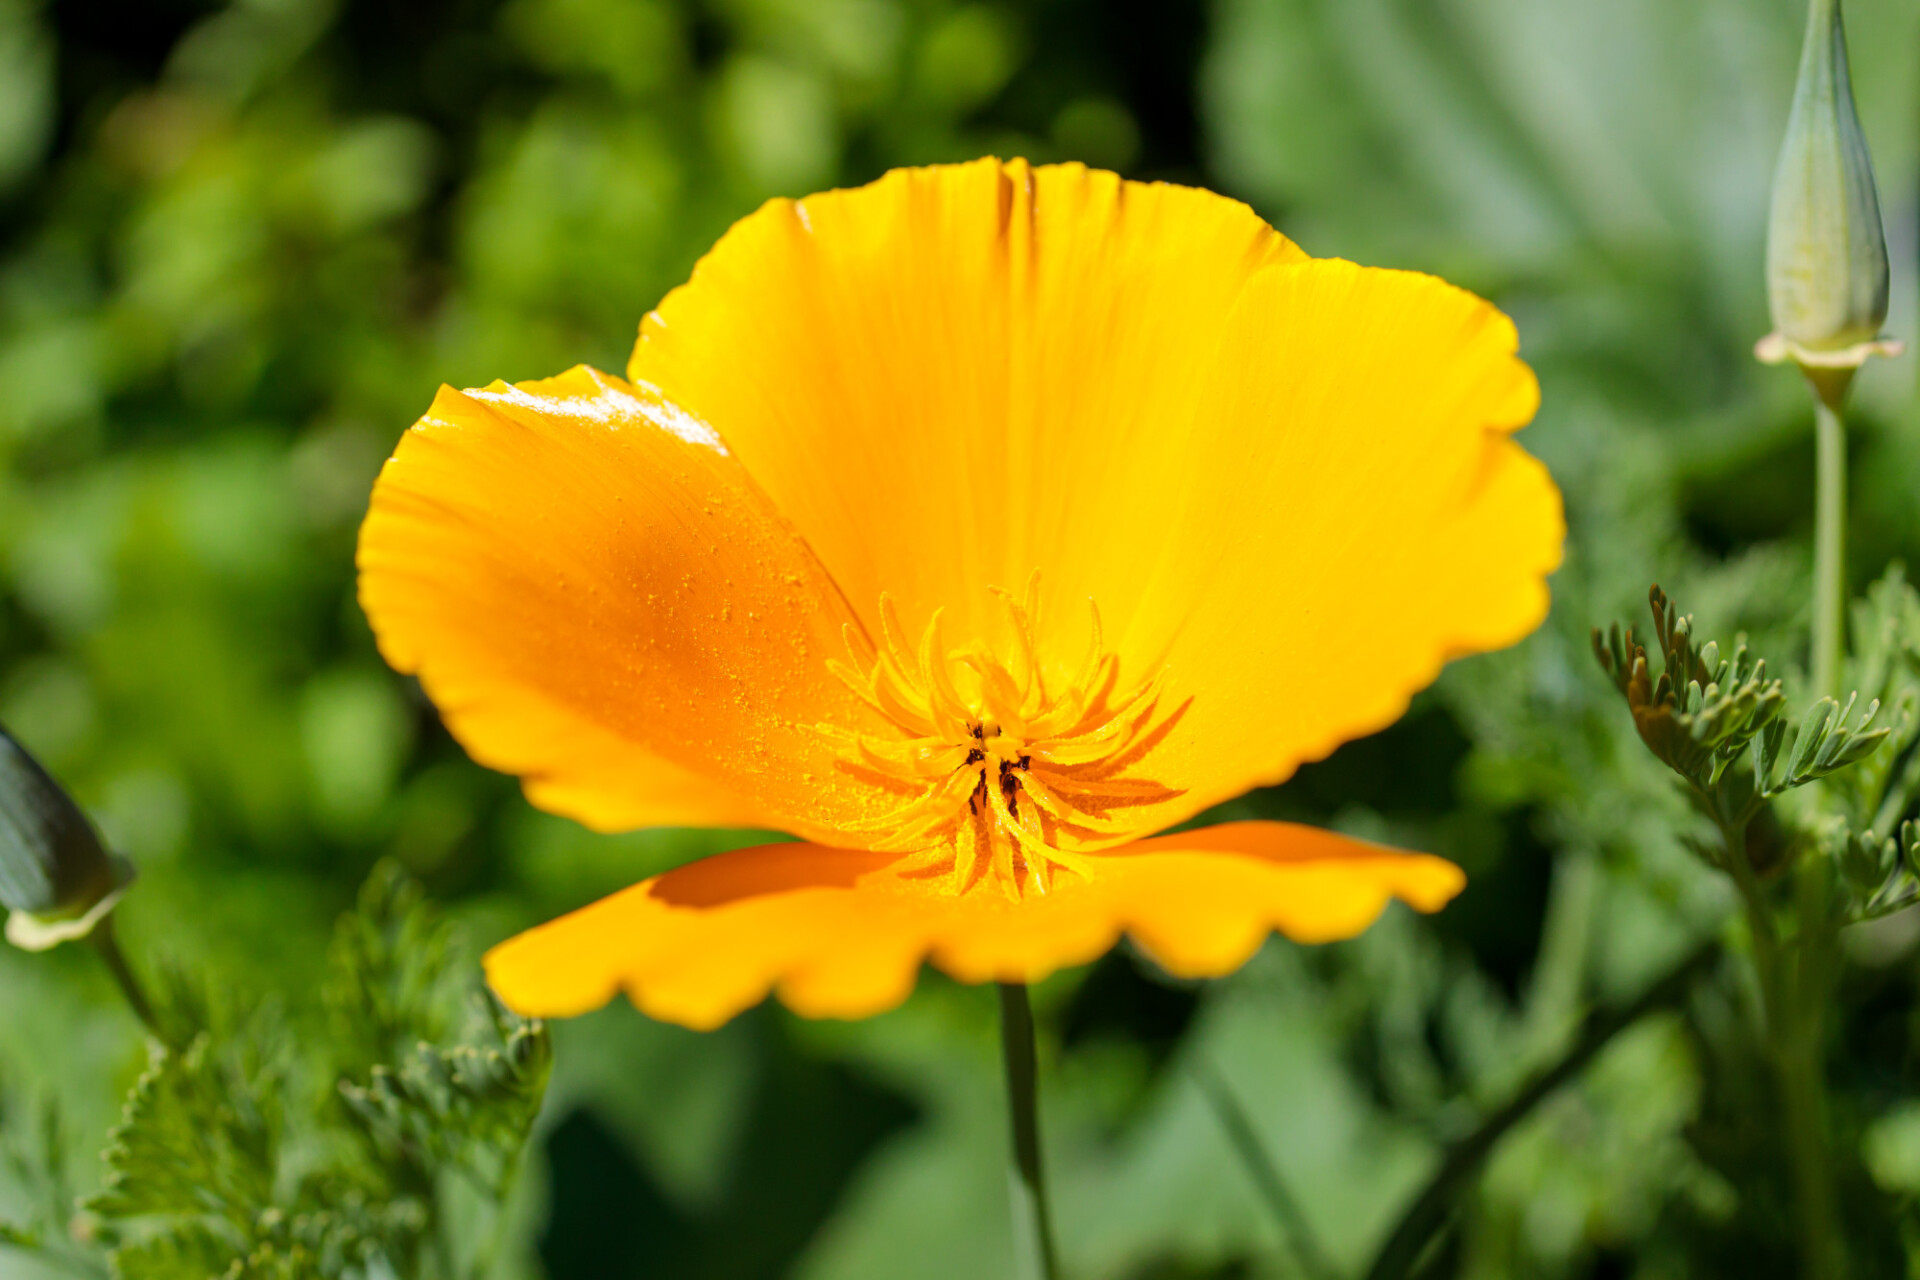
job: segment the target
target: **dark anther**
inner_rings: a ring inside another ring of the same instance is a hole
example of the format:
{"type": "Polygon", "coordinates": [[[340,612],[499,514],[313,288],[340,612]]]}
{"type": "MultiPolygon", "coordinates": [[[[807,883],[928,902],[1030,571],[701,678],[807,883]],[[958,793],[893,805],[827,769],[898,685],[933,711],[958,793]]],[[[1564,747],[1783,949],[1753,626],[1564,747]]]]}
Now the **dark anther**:
{"type": "Polygon", "coordinates": [[[971,749],[964,763],[966,765],[973,765],[981,762],[986,758],[983,750],[978,748],[971,749]]]}
{"type": "Polygon", "coordinates": [[[1022,770],[1026,770],[1030,768],[1031,762],[1031,756],[1027,754],[1023,754],[1019,759],[1018,764],[1018,768],[1022,770]]]}
{"type": "MultiPolygon", "coordinates": [[[[1014,776],[1015,764],[1004,759],[999,762],[999,784],[1006,801],[1007,809],[1010,816],[1018,819],[1018,810],[1019,780],[1014,776]]],[[[982,782],[984,787],[985,776],[983,771],[982,782]]]]}

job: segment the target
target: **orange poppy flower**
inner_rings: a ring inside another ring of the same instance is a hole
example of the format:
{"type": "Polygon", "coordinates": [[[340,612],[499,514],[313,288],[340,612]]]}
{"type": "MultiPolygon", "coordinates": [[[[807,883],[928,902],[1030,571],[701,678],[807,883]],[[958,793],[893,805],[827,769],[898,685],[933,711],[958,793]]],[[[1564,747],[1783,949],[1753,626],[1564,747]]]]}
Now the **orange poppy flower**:
{"type": "Polygon", "coordinates": [[[766,827],[800,837],[684,866],[502,945],[486,958],[491,984],[516,1010],[553,1017],[593,1009],[623,989],[648,1014],[697,1027],[715,1026],[774,990],[804,1015],[864,1016],[904,1000],[924,959],[965,981],[1028,981],[1097,956],[1125,932],[1176,975],[1222,975],[1245,961],[1273,929],[1307,942],[1357,934],[1394,898],[1434,911],[1461,888],[1457,867],[1292,824],[1251,822],[1152,836],[1394,720],[1448,659],[1513,643],[1541,622],[1564,531],[1558,494],[1544,468],[1508,439],[1536,411],[1537,387],[1503,314],[1436,278],[1310,258],[1235,200],[1085,169],[991,161],[892,172],[869,187],[770,203],[736,225],[643,324],[625,381],[583,367],[546,381],[441,393],[383,470],[360,541],[361,598],[388,661],[421,681],[475,759],[520,776],[533,803],[601,830],[680,824],[766,827]]]}

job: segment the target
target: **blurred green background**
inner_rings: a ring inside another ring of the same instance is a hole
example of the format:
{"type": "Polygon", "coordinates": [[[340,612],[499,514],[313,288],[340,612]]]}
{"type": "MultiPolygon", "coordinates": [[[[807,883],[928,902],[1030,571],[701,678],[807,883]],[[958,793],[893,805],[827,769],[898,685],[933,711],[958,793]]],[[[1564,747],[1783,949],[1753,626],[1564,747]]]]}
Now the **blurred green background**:
{"type": "MultiPolygon", "coordinates": [[[[1813,449],[1806,396],[1792,374],[1756,366],[1765,203],[1805,10],[1794,0],[1047,0],[1003,5],[917,0],[68,0],[0,0],[0,716],[81,798],[144,874],[121,916],[128,949],[296,999],[317,981],[329,926],[376,858],[392,854],[425,879],[479,945],[743,836],[666,831],[604,839],[528,808],[511,782],[469,764],[414,686],[383,668],[353,597],[353,536],[380,461],[440,385],[547,376],[581,360],[621,370],[638,321],[729,223],[768,197],[869,180],[894,165],[1013,153],[1204,185],[1245,199],[1313,253],[1443,273],[1513,313],[1546,399],[1525,439],[1566,489],[1572,537],[1550,624],[1516,651],[1457,664],[1399,725],[1229,810],[1305,818],[1455,857],[1473,876],[1465,897],[1431,921],[1396,910],[1359,941],[1315,950],[1275,943],[1237,977],[1201,988],[1171,983],[1122,951],[1040,989],[1046,1121],[1064,1247],[1075,1280],[1289,1276],[1277,1233],[1193,1081],[1197,1064],[1231,1083],[1338,1261],[1362,1261],[1441,1149],[1557,1049],[1590,1002],[1629,994],[1728,916],[1729,894],[1678,843],[1685,811],[1585,652],[1589,625],[1636,614],[1656,577],[1716,635],[1747,628],[1765,652],[1801,661],[1813,449]]],[[[522,1276],[981,1280],[1008,1272],[1004,1134],[991,993],[929,977],[903,1010],[862,1024],[806,1024],[767,1007],[703,1037],[616,1008],[557,1028],[557,1070],[508,1269],[522,1276]]],[[[1638,1025],[1500,1145],[1431,1273],[1456,1276],[1770,1276],[1790,1273],[1768,1085],[1742,1029],[1740,972],[1729,967],[1685,1007],[1638,1025]]],[[[1829,1063],[1860,1274],[1920,1275],[1919,921],[1898,916],[1853,935],[1829,1063]]],[[[138,1034],[90,955],[0,953],[0,1074],[64,1100],[73,1148],[90,1161],[141,1058],[138,1034]]],[[[1895,266],[1893,332],[1915,338],[1920,5],[1857,0],[1848,8],[1860,105],[1877,159],[1895,266]]],[[[1856,586],[1920,552],[1920,441],[1911,357],[1870,367],[1858,385],[1853,483],[1856,586]]]]}

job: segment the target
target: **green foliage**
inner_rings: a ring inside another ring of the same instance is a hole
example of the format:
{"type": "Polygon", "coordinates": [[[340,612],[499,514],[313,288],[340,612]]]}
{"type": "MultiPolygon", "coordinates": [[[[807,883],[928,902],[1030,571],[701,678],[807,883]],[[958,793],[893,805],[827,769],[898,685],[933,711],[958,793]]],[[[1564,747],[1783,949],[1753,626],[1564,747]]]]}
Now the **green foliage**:
{"type": "Polygon", "coordinates": [[[343,1098],[374,1147],[392,1163],[410,1157],[430,1166],[462,1170],[495,1199],[503,1199],[511,1184],[520,1153],[539,1107],[551,1058],[550,1043],[536,1026],[509,1023],[510,1017],[491,1005],[499,1045],[482,1048],[464,1045],[446,1051],[421,1043],[414,1058],[397,1071],[380,1064],[372,1068],[367,1086],[342,1083],[343,1098]]]}
{"type": "Polygon", "coordinates": [[[66,1128],[57,1098],[47,1093],[34,1102],[8,1077],[0,1074],[0,1189],[6,1193],[7,1214],[0,1214],[0,1259],[9,1248],[69,1271],[86,1271],[89,1261],[84,1247],[72,1238],[73,1182],[67,1159],[66,1128]]]}
{"type": "Polygon", "coordinates": [[[398,1202],[417,1187],[436,1197],[446,1176],[459,1176],[495,1204],[504,1204],[519,1168],[519,1159],[543,1100],[551,1066],[551,1044],[543,1024],[513,1016],[484,991],[472,992],[464,1010],[446,1000],[448,986],[459,987],[460,958],[449,930],[425,901],[418,884],[390,863],[377,868],[362,891],[360,909],[344,919],[337,933],[325,999],[335,1035],[336,1071],[344,1114],[371,1167],[387,1177],[378,1195],[398,1202]],[[460,1013],[466,1014],[465,1042],[443,1045],[460,1013]]]}
{"type": "Polygon", "coordinates": [[[456,1029],[461,981],[450,934],[411,879],[384,865],[367,881],[357,910],[341,918],[331,956],[324,1015],[333,1035],[313,1035],[269,1002],[235,1010],[212,1000],[213,1016],[175,1015],[204,1024],[183,1052],[155,1045],[106,1152],[106,1185],[86,1206],[109,1243],[112,1272],[125,1280],[359,1276],[382,1273],[452,1280],[488,1275],[494,1259],[489,1234],[473,1245],[449,1213],[455,1196],[476,1193],[496,1227],[545,1090],[551,1059],[545,1028],[516,1018],[474,992],[485,1014],[456,1029]]]}
{"type": "Polygon", "coordinates": [[[420,884],[392,863],[378,865],[360,890],[357,910],[342,917],[335,930],[322,996],[337,1059],[351,1077],[361,1078],[377,1065],[401,1060],[417,1043],[439,1041],[447,1036],[452,1019],[443,997],[453,961],[450,930],[426,902],[420,884]]]}
{"type": "Polygon", "coordinates": [[[1776,721],[1755,738],[1754,768],[1758,794],[1769,799],[1857,764],[1879,749],[1893,731],[1887,728],[1871,728],[1881,703],[1871,701],[1857,722],[1852,719],[1858,693],[1854,693],[1843,707],[1830,698],[1820,698],[1802,721],[1794,735],[1792,748],[1781,761],[1786,738],[1786,723],[1776,721]]]}
{"type": "Polygon", "coordinates": [[[1833,781],[1854,826],[1885,840],[1893,835],[1897,826],[1920,807],[1920,757],[1913,748],[1920,742],[1920,597],[1897,563],[1855,604],[1850,630],[1854,648],[1847,674],[1865,694],[1893,710],[1887,747],[1833,781]]]}
{"type": "MultiPolygon", "coordinates": [[[[121,924],[132,954],[179,953],[196,979],[159,1001],[187,1041],[221,1018],[215,992],[294,992],[300,1059],[340,1033],[303,995],[327,986],[329,930],[376,859],[401,859],[489,940],[752,833],[667,832],[602,838],[528,809],[513,784],[473,766],[379,658],[352,601],[352,534],[381,459],[440,384],[544,376],[583,359],[618,370],[637,322],[728,224],[767,196],[871,179],[887,166],[1000,152],[1107,162],[1241,196],[1312,253],[1443,273],[1511,313],[1544,392],[1539,420],[1518,437],[1566,490],[1571,539],[1545,628],[1517,650],[1453,665],[1403,724],[1234,807],[1237,816],[1305,819],[1450,857],[1468,870],[1467,893],[1432,920],[1394,911],[1360,941],[1310,952],[1277,946],[1212,993],[1067,975],[1041,993],[1043,1031],[1058,1031],[1047,1103],[1073,1274],[1257,1275],[1274,1237],[1207,1112],[1168,1061],[1216,1060],[1341,1263],[1353,1271],[1442,1149],[1556,1047],[1589,1003],[1629,997],[1725,918],[1725,881],[1677,841],[1688,805],[1586,658],[1588,624],[1636,606],[1651,575],[1776,662],[1799,651],[1810,451],[1798,377],[1759,369],[1764,215],[1803,17],[1794,5],[1656,0],[1224,0],[1208,5],[918,0],[520,0],[432,3],[53,4],[0,1],[0,712],[144,870],[121,924]]],[[[550,1166],[569,1239],[543,1245],[530,1218],[513,1226],[501,1268],[579,1280],[608,1273],[958,1280],[1004,1272],[1001,1111],[974,993],[929,981],[904,1011],[872,1024],[795,1027],[770,1014],[697,1038],[614,1009],[559,1029],[550,1166]],[[823,1105],[789,1078],[854,1080],[823,1105]]],[[[1473,1279],[1628,1272],[1753,1280],[1785,1274],[1772,1095],[1731,1088],[1745,986],[1729,974],[1610,1052],[1500,1145],[1438,1261],[1473,1279]]],[[[59,1093],[78,1191],[133,1068],[133,1025],[76,956],[33,967],[0,953],[0,1021],[29,1093],[59,1093]]],[[[1855,587],[1893,557],[1920,558],[1920,450],[1909,367],[1889,361],[1856,387],[1855,587]]],[[[1913,965],[1848,966],[1833,1000],[1840,1124],[1872,1124],[1912,1062],[1913,965]]],[[[1920,13],[1908,0],[1847,0],[1857,93],[1887,193],[1916,189],[1912,59],[1920,13]]],[[[1909,770],[1899,698],[1858,670],[1848,680],[1896,734],[1864,761],[1768,802],[1773,849],[1883,771],[1885,813],[1850,828],[1898,837],[1909,770]]],[[[332,1134],[365,1166],[337,1081],[294,1073],[287,1125],[332,1134]]],[[[369,1026],[349,1078],[409,1068],[417,1045],[369,1026]]],[[[56,1218],[0,1200],[41,1241],[63,1241],[72,1199],[56,1218]]]]}
{"type": "Polygon", "coordinates": [[[1626,699],[1637,730],[1654,755],[1702,792],[1711,792],[1750,744],[1776,735],[1786,703],[1780,680],[1768,678],[1765,661],[1754,659],[1742,639],[1730,659],[1720,660],[1717,641],[1695,648],[1692,615],[1682,617],[1657,585],[1650,592],[1655,632],[1664,668],[1656,681],[1651,675],[1646,649],[1637,643],[1631,627],[1623,633],[1617,622],[1604,634],[1596,628],[1592,640],[1597,659],[1626,699]]]}
{"type": "Polygon", "coordinates": [[[260,1214],[273,1204],[285,1126],[281,1109],[288,1084],[283,1053],[262,1055],[263,1044],[285,1044],[287,1035],[248,1027],[236,1043],[218,1045],[204,1032],[183,1054],[155,1045],[149,1067],[134,1087],[105,1158],[110,1171],[105,1190],[90,1202],[90,1210],[109,1220],[159,1215],[206,1218],[209,1226],[230,1229],[244,1239],[260,1214]]]}
{"type": "Polygon", "coordinates": [[[1840,868],[1844,882],[1855,904],[1851,914],[1858,921],[1890,915],[1920,902],[1920,823],[1904,822],[1897,836],[1879,838],[1872,833],[1845,832],[1839,851],[1840,868]]]}
{"type": "MultiPolygon", "coordinates": [[[[1765,660],[1754,657],[1742,637],[1727,660],[1720,658],[1718,642],[1696,643],[1693,616],[1683,615],[1657,585],[1649,593],[1662,672],[1653,678],[1646,648],[1618,624],[1591,634],[1595,656],[1627,703],[1639,737],[1653,755],[1688,783],[1694,802],[1725,832],[1743,832],[1771,800],[1867,761],[1896,735],[1896,728],[1873,725],[1882,703],[1875,697],[1856,718],[1857,692],[1843,705],[1823,696],[1795,724],[1786,714],[1787,700],[1781,680],[1769,677],[1765,660]]],[[[1909,731],[1911,691],[1902,688],[1901,735],[1909,731]]],[[[1912,592],[1896,575],[1882,595],[1912,592]]],[[[1718,866],[1723,860],[1715,845],[1698,846],[1718,866]]],[[[1878,662],[1870,664],[1885,686],[1892,678],[1878,662]]],[[[1861,857],[1843,852],[1843,864],[1855,867],[1861,857]]],[[[1845,835],[1841,847],[1854,850],[1857,838],[1845,835]]],[[[1877,852],[1883,840],[1870,834],[1865,837],[1877,852]]]]}

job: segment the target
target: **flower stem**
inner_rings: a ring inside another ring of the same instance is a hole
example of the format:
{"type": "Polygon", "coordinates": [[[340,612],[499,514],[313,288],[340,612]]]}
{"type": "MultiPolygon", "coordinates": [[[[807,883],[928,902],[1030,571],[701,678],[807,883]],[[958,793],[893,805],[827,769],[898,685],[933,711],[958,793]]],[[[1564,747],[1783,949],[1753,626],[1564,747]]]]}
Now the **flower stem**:
{"type": "Polygon", "coordinates": [[[1817,470],[1812,662],[1814,693],[1838,699],[1842,696],[1846,598],[1845,546],[1847,515],[1846,436],[1837,401],[1816,394],[1817,470]]]}
{"type": "Polygon", "coordinates": [[[1016,1254],[1027,1280],[1058,1280],[1059,1273],[1043,1173],[1037,1118],[1037,1074],[1034,1028],[1027,987],[1017,983],[998,983],[1003,1054],[1008,1090],[1013,1156],[1010,1181],[1016,1254]]]}
{"type": "Polygon", "coordinates": [[[171,1048],[171,1042],[162,1030],[152,1007],[139,981],[132,971],[117,941],[113,915],[109,913],[97,922],[88,938],[101,956],[132,1011],[149,1033],[171,1048]]]}

